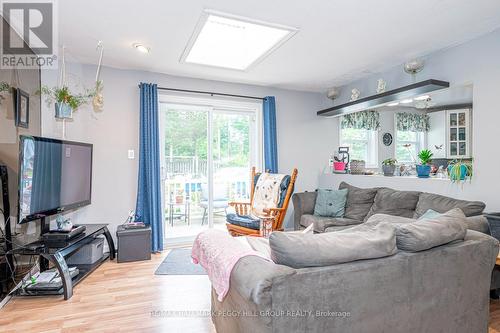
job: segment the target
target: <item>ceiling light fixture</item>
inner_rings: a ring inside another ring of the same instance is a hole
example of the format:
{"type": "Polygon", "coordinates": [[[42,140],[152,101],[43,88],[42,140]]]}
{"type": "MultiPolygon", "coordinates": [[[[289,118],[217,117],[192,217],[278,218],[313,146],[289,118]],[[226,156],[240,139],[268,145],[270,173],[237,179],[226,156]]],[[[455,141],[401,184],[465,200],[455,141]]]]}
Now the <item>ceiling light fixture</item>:
{"type": "Polygon", "coordinates": [[[135,43],[134,45],[133,43],[133,47],[138,51],[142,53],[146,53],[146,54],[150,52],[150,48],[145,46],[144,45],[139,43],[135,43]]]}
{"type": "Polygon", "coordinates": [[[414,98],[414,100],[419,101],[421,101],[429,99],[431,97],[428,95],[424,95],[422,96],[421,96],[414,98]]]}
{"type": "Polygon", "coordinates": [[[386,105],[389,106],[391,107],[399,105],[399,102],[393,102],[386,105]]]}
{"type": "Polygon", "coordinates": [[[218,12],[210,10],[205,10],[202,15],[194,32],[185,49],[181,58],[181,62],[240,70],[246,70],[270,54],[295,34],[298,29],[285,26],[263,22],[251,19],[218,12]]]}
{"type": "Polygon", "coordinates": [[[401,100],[400,103],[403,104],[408,104],[414,101],[412,100],[414,99],[403,99],[405,100],[401,100]]]}

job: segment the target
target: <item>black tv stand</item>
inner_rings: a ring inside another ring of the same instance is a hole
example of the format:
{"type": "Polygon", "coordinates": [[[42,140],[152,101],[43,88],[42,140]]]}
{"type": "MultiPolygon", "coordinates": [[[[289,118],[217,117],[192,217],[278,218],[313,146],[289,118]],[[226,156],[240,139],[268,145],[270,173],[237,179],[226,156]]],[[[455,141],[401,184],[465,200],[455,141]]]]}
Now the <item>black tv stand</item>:
{"type": "MultiPolygon", "coordinates": [[[[115,257],[115,249],[114,242],[108,229],[106,224],[85,224],[86,228],[85,232],[63,243],[56,244],[43,241],[43,239],[33,242],[17,249],[11,250],[9,254],[34,255],[40,256],[40,271],[48,270],[50,262],[54,265],[62,278],[62,288],[55,290],[31,291],[21,287],[17,291],[17,295],[26,296],[63,295],[65,300],[71,298],[73,294],[73,287],[75,286],[109,258],[112,261],[115,257]],[[65,258],[71,255],[85,245],[92,241],[99,235],[104,235],[108,244],[109,252],[104,254],[102,258],[92,265],[76,265],[79,270],[79,274],[73,278],[71,278],[65,258]]],[[[42,221],[42,233],[48,229],[44,221],[42,221]]]]}

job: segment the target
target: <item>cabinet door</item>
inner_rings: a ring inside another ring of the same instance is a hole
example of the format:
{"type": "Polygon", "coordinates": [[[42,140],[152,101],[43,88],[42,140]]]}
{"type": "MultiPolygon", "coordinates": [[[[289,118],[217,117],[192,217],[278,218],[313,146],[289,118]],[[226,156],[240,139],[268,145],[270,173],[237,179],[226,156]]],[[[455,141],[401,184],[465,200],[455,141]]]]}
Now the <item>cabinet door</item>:
{"type": "Polygon", "coordinates": [[[430,129],[427,133],[427,148],[433,152],[433,158],[447,158],[447,149],[446,145],[447,139],[447,115],[446,111],[439,111],[427,114],[429,115],[430,129]]]}
{"type": "Polygon", "coordinates": [[[456,159],[471,158],[470,146],[471,148],[470,109],[462,109],[460,110],[451,110],[447,111],[447,157],[450,158],[456,159]]]}

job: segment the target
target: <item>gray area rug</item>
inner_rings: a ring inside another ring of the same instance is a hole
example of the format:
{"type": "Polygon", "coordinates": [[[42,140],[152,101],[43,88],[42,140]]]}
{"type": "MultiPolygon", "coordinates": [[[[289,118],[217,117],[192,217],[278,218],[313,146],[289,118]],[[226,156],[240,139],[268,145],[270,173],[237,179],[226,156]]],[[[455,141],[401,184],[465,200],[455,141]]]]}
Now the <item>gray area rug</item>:
{"type": "Polygon", "coordinates": [[[160,265],[155,272],[155,275],[206,275],[205,270],[199,265],[192,263],[191,254],[191,248],[180,248],[171,250],[171,251],[160,265]]]}

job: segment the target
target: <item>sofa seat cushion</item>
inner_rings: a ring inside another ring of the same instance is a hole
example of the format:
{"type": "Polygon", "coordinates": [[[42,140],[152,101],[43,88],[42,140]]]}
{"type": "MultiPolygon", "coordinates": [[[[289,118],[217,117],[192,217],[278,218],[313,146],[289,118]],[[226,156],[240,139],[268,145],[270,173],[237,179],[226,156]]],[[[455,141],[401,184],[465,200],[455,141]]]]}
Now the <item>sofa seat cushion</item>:
{"type": "Polygon", "coordinates": [[[260,230],[260,219],[253,217],[249,215],[239,215],[234,213],[230,213],[226,215],[226,221],[231,224],[240,226],[256,230],[260,230]]]}
{"type": "Polygon", "coordinates": [[[418,220],[414,223],[410,223],[400,226],[396,229],[397,247],[402,250],[410,252],[416,252],[425,250],[452,242],[458,240],[463,240],[467,232],[466,218],[460,208],[456,208],[437,217],[418,220]]]}
{"type": "Polygon", "coordinates": [[[414,191],[400,191],[387,188],[379,189],[375,197],[373,205],[364,220],[366,220],[373,215],[378,214],[385,214],[410,218],[413,218],[419,198],[420,192],[414,191]]]}
{"type": "Polygon", "coordinates": [[[399,227],[407,224],[416,222],[416,220],[412,218],[390,215],[386,214],[382,214],[378,213],[380,214],[375,214],[369,217],[367,221],[363,224],[371,225],[375,225],[379,223],[385,222],[390,223],[396,227],[399,227]]]}
{"type": "Polygon", "coordinates": [[[395,227],[388,223],[381,223],[374,226],[368,226],[362,225],[336,232],[332,232],[319,234],[295,234],[283,232],[273,232],[270,236],[269,240],[272,258],[275,263],[295,268],[326,266],[363,259],[370,259],[384,257],[397,253],[395,233],[395,227]]]}
{"type": "Polygon", "coordinates": [[[353,219],[354,220],[363,221],[370,210],[374,202],[374,199],[377,193],[378,189],[376,188],[369,188],[365,189],[356,187],[346,183],[347,182],[343,182],[339,185],[339,189],[347,189],[348,191],[346,205],[344,215],[345,218],[353,219]]]}
{"type": "Polygon", "coordinates": [[[417,205],[415,209],[414,218],[418,218],[424,214],[430,209],[431,209],[439,213],[444,213],[455,208],[460,208],[466,216],[472,216],[481,215],[485,208],[485,203],[478,201],[472,201],[460,200],[436,194],[428,193],[424,192],[419,194],[419,199],[417,205]]]}
{"type": "Polygon", "coordinates": [[[309,227],[312,223],[314,226],[314,232],[320,233],[325,231],[325,229],[331,226],[339,226],[354,225],[362,223],[362,221],[345,218],[339,218],[325,217],[307,214],[301,216],[300,224],[304,227],[309,227]]]}

